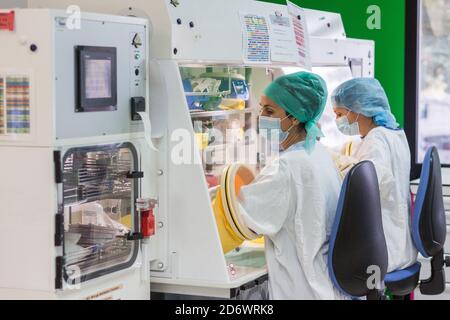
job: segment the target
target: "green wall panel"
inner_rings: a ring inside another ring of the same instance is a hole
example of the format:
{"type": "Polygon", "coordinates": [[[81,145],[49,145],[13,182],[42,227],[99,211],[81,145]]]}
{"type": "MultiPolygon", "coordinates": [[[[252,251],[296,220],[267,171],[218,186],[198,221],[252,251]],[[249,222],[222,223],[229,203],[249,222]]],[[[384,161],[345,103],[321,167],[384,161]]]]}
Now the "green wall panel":
{"type": "MultiPolygon", "coordinates": [[[[341,13],[346,31],[348,37],[374,40],[376,43],[376,78],[380,80],[388,95],[393,112],[396,116],[399,123],[404,125],[404,69],[405,31],[405,0],[294,0],[293,2],[302,7],[319,10],[336,12],[341,13]],[[367,22],[371,14],[367,14],[367,8],[372,5],[376,5],[380,8],[381,16],[381,30],[370,30],[367,26],[367,22]]],[[[285,4],[286,0],[264,0],[269,2],[285,4]]]]}

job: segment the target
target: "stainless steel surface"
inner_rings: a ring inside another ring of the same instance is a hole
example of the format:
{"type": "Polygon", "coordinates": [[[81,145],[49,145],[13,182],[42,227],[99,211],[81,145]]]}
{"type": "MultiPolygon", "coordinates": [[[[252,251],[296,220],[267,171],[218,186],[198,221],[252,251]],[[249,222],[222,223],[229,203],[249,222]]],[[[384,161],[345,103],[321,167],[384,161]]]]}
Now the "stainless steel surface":
{"type": "Polygon", "coordinates": [[[127,240],[126,234],[134,230],[134,180],[127,177],[129,173],[134,171],[134,161],[132,152],[129,148],[122,145],[112,145],[109,147],[105,146],[70,149],[66,155],[63,166],[63,183],[65,214],[65,220],[69,223],[65,227],[65,231],[68,238],[64,245],[65,261],[64,267],[69,277],[75,277],[108,268],[125,263],[130,259],[136,244],[132,241],[127,240]],[[80,235],[79,239],[71,237],[71,235],[80,235]]]}
{"type": "Polygon", "coordinates": [[[64,202],[66,206],[74,203],[121,197],[131,192],[132,184],[132,180],[127,178],[127,174],[132,171],[132,162],[128,153],[128,159],[122,157],[127,157],[126,149],[113,149],[109,151],[83,152],[73,153],[69,155],[64,163],[63,173],[64,181],[64,202]]]}

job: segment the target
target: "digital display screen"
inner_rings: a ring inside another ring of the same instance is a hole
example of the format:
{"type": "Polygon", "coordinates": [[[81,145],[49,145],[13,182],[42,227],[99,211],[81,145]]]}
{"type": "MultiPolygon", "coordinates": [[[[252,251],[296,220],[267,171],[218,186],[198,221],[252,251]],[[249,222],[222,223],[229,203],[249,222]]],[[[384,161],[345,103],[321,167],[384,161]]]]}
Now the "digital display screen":
{"type": "Polygon", "coordinates": [[[117,111],[117,49],[113,47],[76,46],[76,52],[77,77],[76,82],[77,91],[75,112],[117,111]]]}
{"type": "Polygon", "coordinates": [[[112,94],[111,82],[111,60],[107,60],[87,59],[85,64],[86,72],[85,77],[86,89],[86,98],[88,99],[111,98],[112,94]]]}

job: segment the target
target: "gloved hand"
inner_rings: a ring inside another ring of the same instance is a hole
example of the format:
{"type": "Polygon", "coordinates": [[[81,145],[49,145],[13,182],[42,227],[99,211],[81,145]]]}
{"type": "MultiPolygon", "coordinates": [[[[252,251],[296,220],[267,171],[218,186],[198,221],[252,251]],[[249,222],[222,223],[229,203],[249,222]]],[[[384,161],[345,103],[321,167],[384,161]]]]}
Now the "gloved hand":
{"type": "MultiPolygon", "coordinates": [[[[358,160],[352,156],[341,154],[331,150],[329,150],[329,151],[338,170],[342,180],[343,180],[352,167],[358,163],[358,160]]],[[[343,148],[346,149],[348,148],[343,148]]]]}
{"type": "Polygon", "coordinates": [[[241,245],[245,241],[239,237],[232,229],[225,215],[225,210],[223,206],[220,187],[218,188],[215,199],[212,202],[213,209],[219,234],[221,241],[224,254],[228,253],[241,245]]]}

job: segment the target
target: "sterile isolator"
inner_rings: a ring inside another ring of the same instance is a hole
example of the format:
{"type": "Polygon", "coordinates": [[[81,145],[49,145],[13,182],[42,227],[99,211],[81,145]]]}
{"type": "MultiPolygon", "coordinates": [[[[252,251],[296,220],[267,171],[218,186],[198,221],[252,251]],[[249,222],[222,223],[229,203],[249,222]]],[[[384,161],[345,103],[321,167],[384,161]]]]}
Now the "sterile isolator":
{"type": "MultiPolygon", "coordinates": [[[[108,0],[98,1],[76,0],[29,0],[30,7],[50,7],[64,9],[79,5],[81,17],[87,11],[147,18],[149,22],[149,116],[147,120],[148,144],[155,144],[158,209],[156,216],[156,233],[149,243],[152,293],[225,298],[243,298],[242,291],[261,286],[259,291],[262,297],[267,274],[262,241],[247,241],[238,249],[225,254],[213,209],[214,187],[218,185],[224,168],[235,162],[246,162],[255,173],[264,165],[266,155],[259,148],[256,124],[259,108],[259,99],[265,87],[280,74],[302,69],[313,70],[323,75],[327,81],[338,81],[357,76],[374,76],[374,42],[347,38],[340,15],[302,9],[290,3],[286,6],[250,0],[228,0],[225,5],[219,0],[189,0],[179,1],[157,0],[108,0]]],[[[333,119],[329,117],[321,125],[325,128],[333,119]]],[[[332,138],[328,144],[333,147],[334,143],[332,138]]],[[[142,162],[143,167],[153,165],[142,162]]]]}
{"type": "Polygon", "coordinates": [[[65,11],[41,9],[0,10],[1,17],[7,19],[9,28],[0,30],[1,55],[0,64],[0,145],[1,167],[0,250],[2,257],[0,268],[0,299],[150,299],[148,239],[153,232],[153,210],[156,206],[156,169],[152,171],[153,150],[145,136],[144,124],[140,117],[148,113],[148,24],[146,19],[83,13],[79,24],[65,11]]]}

